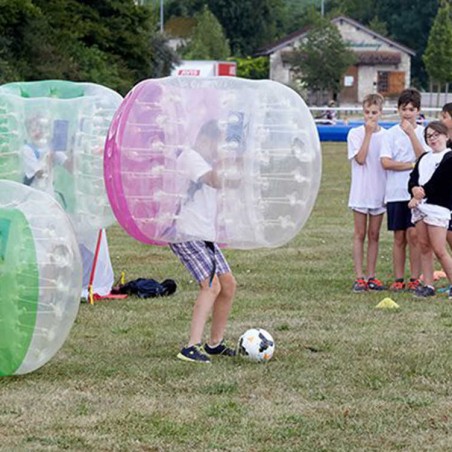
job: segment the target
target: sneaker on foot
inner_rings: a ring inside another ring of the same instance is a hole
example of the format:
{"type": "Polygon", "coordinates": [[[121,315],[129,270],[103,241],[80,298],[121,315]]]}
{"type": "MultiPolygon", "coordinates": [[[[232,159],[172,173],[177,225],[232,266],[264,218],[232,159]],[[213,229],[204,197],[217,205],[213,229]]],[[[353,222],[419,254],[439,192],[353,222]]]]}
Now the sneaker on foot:
{"type": "Polygon", "coordinates": [[[406,290],[405,289],[405,283],[402,281],[404,280],[396,279],[391,285],[389,289],[394,292],[398,292],[406,290]]]}
{"type": "Polygon", "coordinates": [[[448,299],[451,300],[452,300],[452,284],[449,288],[448,293],[448,299]]]}
{"type": "Polygon", "coordinates": [[[410,279],[410,280],[407,284],[407,290],[414,293],[421,284],[419,279],[410,279]]]}
{"type": "Polygon", "coordinates": [[[206,343],[203,348],[205,352],[209,355],[235,356],[236,355],[236,351],[225,344],[225,343],[223,339],[217,346],[213,347],[210,346],[206,343]]]}
{"type": "Polygon", "coordinates": [[[352,291],[355,293],[359,293],[367,291],[368,287],[367,288],[367,284],[364,278],[359,278],[357,279],[356,279],[352,287],[352,291]]]}
{"type": "Polygon", "coordinates": [[[387,290],[387,287],[384,286],[381,281],[373,277],[368,279],[367,284],[368,290],[375,291],[380,291],[387,290]]]}
{"type": "Polygon", "coordinates": [[[435,296],[435,288],[427,285],[428,286],[418,286],[414,292],[414,296],[418,298],[425,298],[435,296]]]}
{"type": "Polygon", "coordinates": [[[192,346],[184,347],[176,357],[182,360],[199,363],[211,363],[210,359],[204,352],[201,347],[201,344],[196,344],[192,346]]]}

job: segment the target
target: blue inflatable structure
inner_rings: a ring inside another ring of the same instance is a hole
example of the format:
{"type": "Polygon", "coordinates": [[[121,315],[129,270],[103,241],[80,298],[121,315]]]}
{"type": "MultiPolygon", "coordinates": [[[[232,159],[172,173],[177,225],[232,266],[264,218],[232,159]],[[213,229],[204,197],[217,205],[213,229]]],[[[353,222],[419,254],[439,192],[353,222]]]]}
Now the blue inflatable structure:
{"type": "MultiPolygon", "coordinates": [[[[332,142],[346,142],[348,133],[350,129],[363,125],[363,120],[358,120],[356,121],[351,121],[347,122],[342,121],[338,121],[334,124],[322,124],[318,123],[316,124],[320,139],[321,142],[329,141],[332,142]]],[[[381,121],[380,125],[385,128],[389,128],[398,123],[396,122],[387,122],[381,121]]]]}

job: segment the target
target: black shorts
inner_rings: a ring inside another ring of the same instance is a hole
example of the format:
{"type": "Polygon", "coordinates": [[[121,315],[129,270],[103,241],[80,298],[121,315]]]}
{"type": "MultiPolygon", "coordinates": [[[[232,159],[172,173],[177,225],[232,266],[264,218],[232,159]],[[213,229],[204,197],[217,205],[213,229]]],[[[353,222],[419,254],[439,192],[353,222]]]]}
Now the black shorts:
{"type": "Polygon", "coordinates": [[[451,221],[449,223],[448,231],[452,231],[452,218],[451,221]]]}
{"type": "Polygon", "coordinates": [[[411,209],[408,208],[408,201],[399,201],[395,202],[388,202],[386,208],[387,206],[387,223],[389,231],[406,230],[411,227],[414,227],[414,225],[411,221],[411,209]]]}

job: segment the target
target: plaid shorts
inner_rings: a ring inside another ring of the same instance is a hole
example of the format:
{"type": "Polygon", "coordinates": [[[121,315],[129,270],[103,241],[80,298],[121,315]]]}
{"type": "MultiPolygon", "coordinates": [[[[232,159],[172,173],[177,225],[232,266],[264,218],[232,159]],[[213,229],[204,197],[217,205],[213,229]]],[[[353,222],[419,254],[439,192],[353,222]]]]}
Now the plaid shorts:
{"type": "Polygon", "coordinates": [[[170,243],[169,245],[171,249],[176,255],[194,278],[200,283],[205,280],[211,278],[214,269],[215,267],[215,273],[220,275],[226,273],[231,272],[230,268],[225,258],[217,244],[213,244],[214,248],[214,253],[204,241],[188,241],[190,242],[174,243],[170,243]]]}

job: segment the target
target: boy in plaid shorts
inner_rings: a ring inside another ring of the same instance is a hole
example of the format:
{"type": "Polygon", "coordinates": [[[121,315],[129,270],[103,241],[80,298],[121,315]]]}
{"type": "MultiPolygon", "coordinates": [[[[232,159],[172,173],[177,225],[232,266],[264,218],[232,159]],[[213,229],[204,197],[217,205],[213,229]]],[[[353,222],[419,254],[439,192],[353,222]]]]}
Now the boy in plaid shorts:
{"type": "Polygon", "coordinates": [[[190,181],[187,200],[181,207],[176,224],[177,231],[187,237],[187,241],[169,244],[172,250],[199,284],[200,289],[194,305],[191,324],[190,336],[187,346],[180,351],[177,357],[182,360],[203,363],[210,363],[210,355],[234,356],[236,352],[224,343],[224,335],[236,288],[236,281],[219,247],[213,242],[215,238],[216,206],[217,206],[216,193],[221,184],[221,179],[212,166],[217,154],[218,144],[222,134],[216,121],[209,121],[201,127],[193,149],[185,149],[177,159],[177,165],[187,176],[190,181]],[[202,345],[204,329],[211,311],[212,317],[210,337],[207,343],[202,345]],[[197,238],[204,237],[205,241],[197,238]]]}

